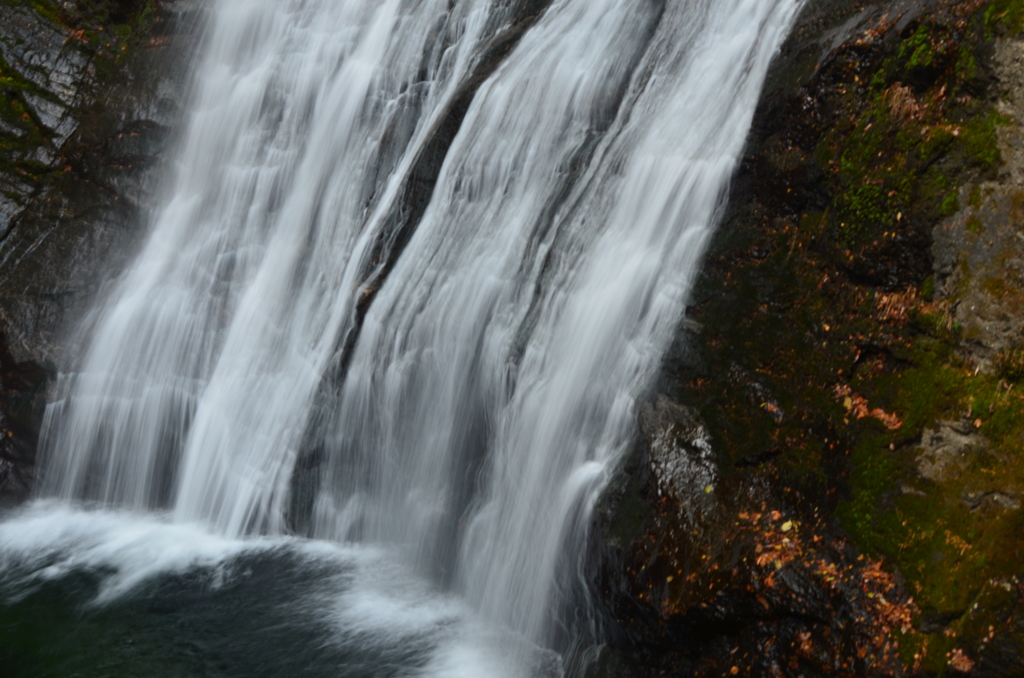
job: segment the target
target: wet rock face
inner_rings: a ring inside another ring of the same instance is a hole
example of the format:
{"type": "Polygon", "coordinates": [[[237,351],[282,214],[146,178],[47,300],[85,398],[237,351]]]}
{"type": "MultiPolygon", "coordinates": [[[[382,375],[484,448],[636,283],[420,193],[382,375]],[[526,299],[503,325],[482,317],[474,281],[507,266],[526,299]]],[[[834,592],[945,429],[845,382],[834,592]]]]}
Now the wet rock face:
{"type": "Polygon", "coordinates": [[[0,224],[6,225],[20,210],[36,190],[32,178],[16,171],[20,165],[33,165],[38,168],[53,166],[58,162],[58,150],[77,127],[78,121],[75,111],[96,78],[89,70],[89,61],[83,53],[67,45],[67,33],[52,23],[43,21],[26,5],[0,5],[0,25],[4,26],[0,41],[3,74],[19,87],[7,87],[2,133],[5,138],[4,163],[14,165],[0,174],[0,224]],[[13,141],[16,145],[13,150],[8,147],[13,141]]]}
{"type": "Polygon", "coordinates": [[[917,459],[917,473],[924,479],[941,482],[958,476],[970,462],[974,452],[988,447],[987,441],[977,432],[969,421],[937,422],[936,428],[926,428],[922,435],[922,450],[917,459]]]}
{"type": "Polygon", "coordinates": [[[34,480],[34,458],[38,433],[45,401],[46,372],[33,362],[18,363],[4,344],[0,343],[0,381],[3,385],[0,395],[0,431],[4,431],[0,443],[0,504],[23,499],[28,494],[34,480]]]}
{"type": "Polygon", "coordinates": [[[999,371],[1000,354],[1014,351],[1024,344],[1024,126],[1024,40],[999,40],[994,46],[992,98],[1001,121],[997,130],[1000,154],[1004,162],[994,176],[980,178],[961,187],[960,200],[963,209],[938,224],[934,230],[932,252],[935,262],[936,292],[943,298],[950,300],[952,318],[964,328],[962,351],[972,364],[987,372],[999,371]]]}
{"type": "Polygon", "coordinates": [[[189,4],[128,0],[118,2],[0,3],[0,73],[5,102],[0,107],[0,433],[0,495],[23,496],[34,477],[33,461],[46,391],[76,338],[71,332],[105,284],[121,271],[139,241],[140,226],[155,203],[161,158],[179,117],[185,68],[196,12],[189,4]]]}
{"type": "MultiPolygon", "coordinates": [[[[616,483],[601,512],[603,533],[610,535],[600,590],[622,635],[590,668],[589,676],[640,676],[903,675],[898,647],[888,637],[911,629],[914,610],[903,591],[898,577],[884,570],[879,561],[861,558],[849,544],[835,536],[821,520],[804,521],[767,506],[773,502],[771,488],[728,473],[715,485],[679,501],[664,492],[664,466],[656,460],[666,442],[664,431],[645,438],[628,468],[629,480],[616,483]],[[645,538],[630,540],[624,534],[635,529],[645,538]]],[[[692,459],[693,452],[674,439],[680,454],[692,459]]],[[[701,478],[705,469],[691,467],[691,481],[701,478]]],[[[673,417],[666,423],[675,431],[681,419],[673,417]]],[[[681,422],[694,423],[692,411],[685,413],[681,422]]],[[[679,466],[672,468],[671,478],[680,479],[679,466]]],[[[662,410],[680,410],[662,401],[662,410]]]]}
{"type": "Polygon", "coordinates": [[[844,3],[810,2],[773,68],[722,226],[716,236],[656,392],[640,408],[638,449],[608,493],[595,530],[605,544],[598,585],[621,634],[594,669],[595,675],[839,675],[1024,675],[1024,520],[1023,397],[1017,392],[1024,375],[1024,267],[1024,174],[1024,39],[1024,3],[1006,0],[844,3]]]}
{"type": "Polygon", "coordinates": [[[654,402],[644,403],[639,416],[641,432],[647,442],[647,455],[657,488],[658,495],[666,497],[684,506],[691,515],[695,512],[707,510],[707,506],[702,504],[702,498],[713,491],[718,475],[709,435],[695,410],[681,406],[659,395],[654,402]]]}

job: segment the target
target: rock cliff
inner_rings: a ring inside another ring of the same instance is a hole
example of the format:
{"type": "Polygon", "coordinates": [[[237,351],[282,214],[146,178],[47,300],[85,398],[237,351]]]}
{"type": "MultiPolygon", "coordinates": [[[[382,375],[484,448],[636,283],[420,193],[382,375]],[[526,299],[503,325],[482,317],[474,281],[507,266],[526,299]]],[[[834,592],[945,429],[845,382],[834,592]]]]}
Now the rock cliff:
{"type": "Polygon", "coordinates": [[[160,157],[182,108],[184,61],[188,58],[194,11],[186,2],[164,3],[151,0],[53,1],[4,0],[0,5],[0,211],[0,465],[0,495],[6,502],[26,494],[33,480],[35,451],[46,394],[73,338],[70,334],[106,281],[117,275],[136,243],[139,227],[155,197],[160,157]]]}
{"type": "MultiPolygon", "coordinates": [[[[732,196],[657,388],[638,411],[638,445],[604,499],[595,527],[596,585],[610,621],[611,640],[590,670],[594,676],[1021,675],[1024,671],[1024,394],[1024,39],[1024,3],[1019,0],[811,0],[772,71],[732,196]]],[[[0,327],[0,497],[9,502],[30,489],[44,396],[75,338],[66,334],[131,254],[156,193],[162,157],[183,105],[184,62],[194,50],[191,4],[150,0],[0,0],[0,327]]]]}
{"type": "Polygon", "coordinates": [[[657,391],[638,414],[642,442],[607,498],[596,530],[606,545],[598,584],[622,633],[594,671],[611,675],[861,676],[866,675],[1020,675],[1024,670],[1024,589],[1021,582],[1024,401],[1015,389],[1024,372],[1020,302],[1024,291],[1021,192],[1023,4],[998,2],[810,2],[772,71],[724,222],[714,241],[657,391]]]}

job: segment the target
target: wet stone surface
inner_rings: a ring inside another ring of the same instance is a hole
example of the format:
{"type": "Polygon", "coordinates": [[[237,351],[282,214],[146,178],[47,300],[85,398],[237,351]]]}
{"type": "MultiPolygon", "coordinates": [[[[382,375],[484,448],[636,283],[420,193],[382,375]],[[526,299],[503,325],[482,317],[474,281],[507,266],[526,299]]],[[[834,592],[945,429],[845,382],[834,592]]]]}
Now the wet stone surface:
{"type": "Polygon", "coordinates": [[[0,112],[0,270],[0,339],[3,351],[0,390],[2,490],[5,497],[23,497],[34,476],[34,454],[46,392],[78,342],[74,333],[91,303],[120,272],[139,243],[142,226],[158,199],[156,190],[162,171],[161,159],[180,116],[189,49],[194,40],[196,10],[188,3],[139,2],[46,4],[0,3],[0,72],[8,103],[0,112]]]}
{"type": "Polygon", "coordinates": [[[1024,403],[1016,393],[1024,370],[1019,299],[1023,299],[1021,215],[1021,40],[1024,6],[1015,2],[910,2],[834,3],[811,1],[772,69],[722,227],[714,240],[657,391],[639,411],[640,444],[604,500],[595,531],[605,544],[596,581],[620,634],[593,669],[594,676],[861,676],[1016,675],[1024,672],[1021,478],[1024,403]]]}

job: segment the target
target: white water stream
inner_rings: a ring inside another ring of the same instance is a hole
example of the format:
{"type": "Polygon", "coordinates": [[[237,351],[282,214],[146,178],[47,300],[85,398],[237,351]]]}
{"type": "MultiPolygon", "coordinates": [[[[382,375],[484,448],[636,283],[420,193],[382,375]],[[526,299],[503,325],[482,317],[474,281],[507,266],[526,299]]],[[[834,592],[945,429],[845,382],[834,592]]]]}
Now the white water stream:
{"type": "MultiPolygon", "coordinates": [[[[799,0],[553,0],[510,49],[489,49],[532,19],[517,3],[471,0],[216,0],[169,199],[137,260],[93,319],[89,349],[48,410],[43,449],[48,462],[43,493],[66,502],[85,500],[136,512],[170,511],[169,520],[231,543],[262,543],[300,523],[318,540],[378,545],[412,571],[454,593],[472,616],[539,645],[550,643],[561,610],[581,602],[582,553],[591,509],[634,434],[635,403],[649,387],[680,318],[687,292],[739,158],[768,65],[801,4],[799,0]],[[478,87],[408,240],[388,231],[408,209],[406,188],[421,185],[422,160],[467,87],[478,87]],[[307,517],[297,516],[302,492],[312,496],[307,517]]],[[[172,526],[118,513],[83,541],[117,540],[121,528],[165,534],[172,526]]],[[[45,508],[0,527],[0,544],[27,555],[45,547],[23,536],[17,521],[44,520],[45,508]]],[[[88,557],[122,558],[117,549],[92,546],[88,557]]],[[[89,525],[60,508],[67,530],[89,525]]]]}

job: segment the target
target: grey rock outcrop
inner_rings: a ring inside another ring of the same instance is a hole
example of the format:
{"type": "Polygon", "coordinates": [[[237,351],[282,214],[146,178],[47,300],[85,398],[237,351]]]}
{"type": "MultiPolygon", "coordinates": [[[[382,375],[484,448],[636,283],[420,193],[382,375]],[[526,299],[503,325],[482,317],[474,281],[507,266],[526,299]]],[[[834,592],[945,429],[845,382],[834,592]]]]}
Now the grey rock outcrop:
{"type": "Polygon", "coordinates": [[[125,16],[103,15],[120,21],[118,39],[113,39],[113,25],[63,25],[39,14],[28,3],[0,4],[0,68],[16,88],[8,90],[9,107],[0,118],[0,134],[10,142],[0,155],[0,498],[22,497],[28,492],[35,474],[34,456],[48,388],[73,351],[76,327],[81,324],[91,303],[124,267],[144,231],[141,226],[158,200],[157,187],[164,168],[160,162],[180,116],[188,59],[193,49],[196,10],[188,3],[121,3],[125,16]],[[111,35],[111,39],[94,44],[98,35],[111,35]]]}

